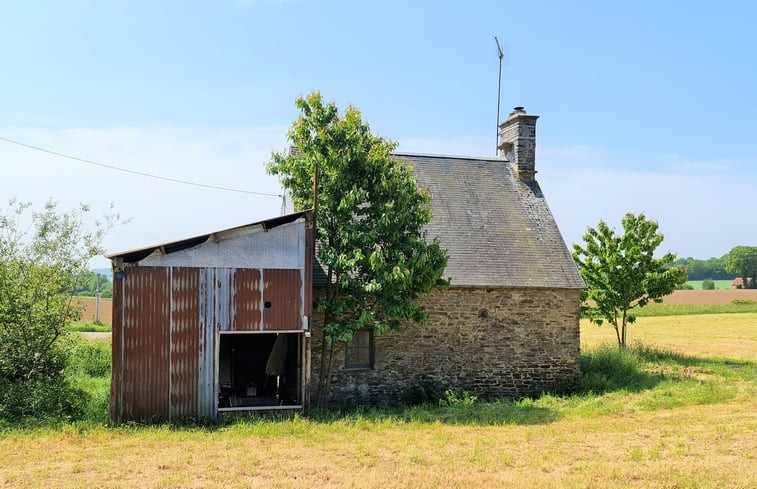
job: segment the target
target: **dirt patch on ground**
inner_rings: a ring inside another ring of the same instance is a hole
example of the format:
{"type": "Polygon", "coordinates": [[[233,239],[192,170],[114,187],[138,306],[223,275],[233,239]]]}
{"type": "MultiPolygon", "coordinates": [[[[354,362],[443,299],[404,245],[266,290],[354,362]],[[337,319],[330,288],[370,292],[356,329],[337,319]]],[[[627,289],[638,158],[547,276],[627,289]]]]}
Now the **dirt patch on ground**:
{"type": "MultiPolygon", "coordinates": [[[[84,307],[82,313],[81,322],[87,323],[91,323],[95,321],[96,311],[96,303],[94,298],[87,298],[79,297],[75,299],[80,302],[84,307]]],[[[101,323],[112,324],[112,299],[105,299],[101,298],[99,306],[99,318],[101,323]]]]}
{"type": "Polygon", "coordinates": [[[671,295],[664,297],[663,303],[668,304],[688,304],[701,305],[728,304],[734,299],[757,301],[757,289],[733,289],[731,290],[680,290],[674,291],[671,295]]]}

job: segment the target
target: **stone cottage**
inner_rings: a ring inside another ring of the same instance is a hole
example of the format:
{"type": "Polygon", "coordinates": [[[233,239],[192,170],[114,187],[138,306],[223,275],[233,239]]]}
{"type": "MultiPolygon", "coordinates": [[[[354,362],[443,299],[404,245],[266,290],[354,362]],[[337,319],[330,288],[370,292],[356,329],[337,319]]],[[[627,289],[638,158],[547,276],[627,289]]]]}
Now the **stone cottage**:
{"type": "MultiPolygon", "coordinates": [[[[500,126],[498,158],[461,157],[396,153],[395,157],[411,166],[417,175],[418,186],[429,190],[434,218],[428,229],[429,238],[437,238],[450,257],[444,277],[450,279],[450,288],[433,292],[421,299],[430,321],[423,329],[410,325],[375,338],[371,331],[359,331],[349,344],[336,348],[328,399],[331,404],[393,404],[413,397],[420,387],[432,385],[439,389],[463,389],[487,398],[515,398],[564,389],[579,375],[579,316],[580,290],[585,287],[535,177],[535,137],[537,116],[528,114],[518,106],[500,126]]],[[[322,316],[315,314],[312,335],[312,386],[317,386],[321,347],[322,316]]]]}

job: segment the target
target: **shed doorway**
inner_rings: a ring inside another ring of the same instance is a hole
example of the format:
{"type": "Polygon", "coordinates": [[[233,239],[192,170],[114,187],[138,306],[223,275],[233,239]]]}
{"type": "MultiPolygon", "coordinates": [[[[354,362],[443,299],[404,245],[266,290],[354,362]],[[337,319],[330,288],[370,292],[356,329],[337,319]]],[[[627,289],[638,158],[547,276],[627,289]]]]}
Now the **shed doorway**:
{"type": "Polygon", "coordinates": [[[301,409],[303,405],[303,332],[253,332],[237,333],[225,332],[220,334],[218,356],[218,412],[290,409],[301,409]]]}

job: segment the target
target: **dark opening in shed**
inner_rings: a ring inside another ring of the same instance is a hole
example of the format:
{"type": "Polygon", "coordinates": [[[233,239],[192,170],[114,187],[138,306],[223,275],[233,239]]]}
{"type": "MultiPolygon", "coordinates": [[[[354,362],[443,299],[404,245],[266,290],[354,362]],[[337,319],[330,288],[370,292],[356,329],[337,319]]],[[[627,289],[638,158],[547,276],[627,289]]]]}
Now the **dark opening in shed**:
{"type": "Polygon", "coordinates": [[[293,333],[225,333],[220,335],[218,367],[219,377],[219,389],[218,412],[284,406],[292,408],[302,405],[300,384],[302,371],[301,358],[301,334],[293,333]]]}

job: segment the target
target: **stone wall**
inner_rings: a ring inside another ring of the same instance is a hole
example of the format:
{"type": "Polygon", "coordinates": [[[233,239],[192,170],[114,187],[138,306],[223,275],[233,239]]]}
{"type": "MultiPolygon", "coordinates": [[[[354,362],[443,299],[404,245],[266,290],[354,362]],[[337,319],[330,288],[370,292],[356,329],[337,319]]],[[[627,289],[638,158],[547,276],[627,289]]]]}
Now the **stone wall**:
{"type": "MultiPolygon", "coordinates": [[[[515,398],[536,395],[545,391],[558,391],[568,386],[578,377],[579,369],[579,291],[559,289],[458,289],[436,290],[421,300],[430,317],[426,327],[408,326],[375,338],[374,368],[369,370],[345,370],[343,344],[335,347],[329,401],[335,405],[386,405],[397,404],[413,396],[421,384],[432,384],[441,389],[463,389],[485,398],[515,398]]],[[[313,329],[311,386],[314,401],[318,380],[322,335],[322,314],[316,313],[313,329]]]]}

